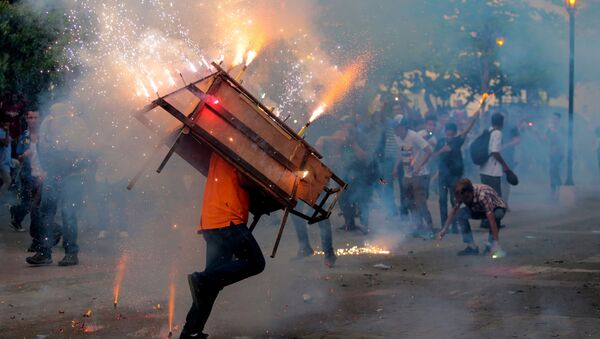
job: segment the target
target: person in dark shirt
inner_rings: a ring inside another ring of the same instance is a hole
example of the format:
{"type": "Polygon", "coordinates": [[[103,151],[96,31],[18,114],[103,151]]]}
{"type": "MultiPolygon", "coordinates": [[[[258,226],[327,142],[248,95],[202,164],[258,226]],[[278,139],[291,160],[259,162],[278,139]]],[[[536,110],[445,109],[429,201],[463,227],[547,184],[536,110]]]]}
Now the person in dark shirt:
{"type": "MultiPolygon", "coordinates": [[[[445,124],[445,137],[440,139],[437,143],[435,151],[438,157],[439,183],[439,200],[441,224],[444,225],[448,217],[448,196],[450,196],[451,205],[454,206],[456,202],[452,193],[453,188],[455,185],[464,174],[464,164],[461,149],[466,139],[466,135],[470,132],[474,125],[478,115],[475,115],[466,129],[459,135],[457,123],[449,122],[445,124]]],[[[458,233],[456,224],[452,223],[451,233],[458,233]]]]}

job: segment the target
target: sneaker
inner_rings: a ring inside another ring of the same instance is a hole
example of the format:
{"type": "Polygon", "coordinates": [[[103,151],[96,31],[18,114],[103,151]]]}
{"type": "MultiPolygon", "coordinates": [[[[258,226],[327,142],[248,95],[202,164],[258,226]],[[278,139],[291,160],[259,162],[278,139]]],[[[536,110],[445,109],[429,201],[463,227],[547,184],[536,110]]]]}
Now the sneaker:
{"type": "Polygon", "coordinates": [[[46,265],[52,264],[52,260],[51,255],[47,255],[40,253],[42,252],[38,252],[34,255],[26,258],[26,262],[31,265],[37,266],[46,265]]]}
{"type": "Polygon", "coordinates": [[[130,237],[129,236],[128,232],[124,231],[122,231],[119,233],[119,237],[123,239],[126,238],[130,237]]]}
{"type": "Polygon", "coordinates": [[[16,232],[17,232],[21,233],[26,231],[20,223],[17,223],[12,220],[11,219],[10,224],[9,222],[11,228],[16,232]]]}
{"type": "Polygon", "coordinates": [[[98,239],[105,239],[107,237],[107,233],[106,230],[101,230],[98,235],[97,238],[98,239]]]}
{"type": "Polygon", "coordinates": [[[196,333],[192,333],[185,330],[184,329],[181,333],[179,338],[182,339],[204,339],[208,338],[208,335],[204,333],[200,332],[196,333]]]}
{"type": "Polygon", "coordinates": [[[459,256],[478,255],[479,253],[479,249],[476,245],[475,247],[467,246],[466,248],[458,252],[457,255],[459,256]]]}
{"type": "Polygon", "coordinates": [[[334,254],[330,255],[326,255],[324,258],[324,265],[329,268],[331,268],[334,266],[337,259],[337,256],[334,254]]]}
{"type": "Polygon", "coordinates": [[[65,254],[64,258],[57,264],[60,266],[71,266],[78,265],[79,263],[77,254],[65,254]]]}

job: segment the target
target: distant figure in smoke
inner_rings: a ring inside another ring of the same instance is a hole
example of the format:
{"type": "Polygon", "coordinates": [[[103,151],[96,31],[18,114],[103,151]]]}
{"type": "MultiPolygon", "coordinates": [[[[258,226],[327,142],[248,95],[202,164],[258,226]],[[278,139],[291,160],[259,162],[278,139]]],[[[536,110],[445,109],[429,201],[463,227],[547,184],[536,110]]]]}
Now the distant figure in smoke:
{"type": "Polygon", "coordinates": [[[458,252],[458,256],[475,255],[479,255],[479,249],[475,244],[468,219],[487,219],[490,225],[488,240],[483,255],[491,254],[495,258],[499,258],[506,255],[499,245],[499,226],[503,217],[505,216],[507,206],[502,199],[494,189],[487,185],[481,184],[472,184],[469,179],[463,178],[454,186],[454,192],[456,200],[456,204],[451,211],[446,222],[438,234],[438,238],[442,239],[447,231],[452,219],[456,217],[456,220],[461,227],[463,241],[468,246],[463,250],[458,252]],[[460,208],[462,203],[466,207],[460,208]]]}
{"type": "Polygon", "coordinates": [[[126,238],[130,235],[127,231],[129,222],[127,213],[128,207],[128,201],[123,188],[127,186],[127,179],[110,180],[106,175],[98,174],[94,180],[96,188],[95,192],[96,198],[96,206],[98,218],[97,220],[99,232],[97,238],[102,239],[107,239],[109,227],[117,231],[120,238],[126,238]]]}
{"type": "Polygon", "coordinates": [[[332,156],[334,167],[343,173],[342,177],[348,184],[348,188],[340,198],[340,207],[344,220],[344,225],[340,228],[347,231],[359,230],[364,233],[368,233],[368,216],[372,193],[373,188],[373,184],[376,180],[377,175],[373,174],[375,170],[375,163],[369,160],[369,156],[364,148],[364,140],[353,122],[355,122],[351,116],[345,116],[340,119],[341,124],[340,129],[330,136],[322,136],[316,142],[316,146],[322,149],[327,147],[327,154],[332,156]],[[357,225],[355,219],[357,215],[362,225],[357,225]]]}
{"type": "Polygon", "coordinates": [[[78,214],[84,206],[83,193],[85,186],[84,178],[91,165],[89,154],[88,131],[83,120],[75,114],[74,108],[66,104],[59,103],[53,105],[50,109],[50,115],[45,118],[40,128],[40,135],[38,147],[40,163],[43,169],[47,174],[42,186],[42,193],[40,207],[40,237],[41,243],[38,252],[33,256],[26,258],[27,263],[34,265],[46,265],[52,263],[51,249],[56,241],[54,232],[55,228],[54,220],[60,207],[62,218],[63,244],[65,251],[65,257],[59,262],[59,266],[70,266],[79,264],[78,256],[79,248],[77,243],[78,229],[78,214]]]}
{"type": "Polygon", "coordinates": [[[180,338],[204,338],[208,337],[203,331],[215,301],[221,289],[225,287],[262,272],[265,266],[265,262],[261,249],[247,226],[249,212],[250,198],[247,189],[250,185],[246,178],[218,154],[213,153],[210,159],[209,169],[204,194],[201,219],[199,230],[206,242],[206,267],[204,271],[192,273],[188,277],[189,284],[194,302],[186,317],[186,322],[181,334],[180,338]]]}
{"type": "Polygon", "coordinates": [[[544,135],[540,135],[537,131],[536,135],[545,143],[549,145],[549,167],[550,185],[551,197],[555,199],[557,198],[558,190],[562,183],[560,172],[560,168],[564,157],[564,134],[560,123],[562,115],[556,111],[552,116],[547,130],[544,135]]]}
{"type": "Polygon", "coordinates": [[[42,181],[46,175],[42,169],[40,164],[38,152],[39,128],[39,113],[36,111],[30,111],[26,113],[27,128],[21,135],[18,140],[16,153],[21,164],[21,169],[19,174],[21,185],[18,194],[20,201],[17,205],[10,207],[11,225],[17,231],[25,231],[21,224],[26,215],[31,212],[30,233],[32,240],[31,251],[36,252],[39,248],[39,205],[41,194],[40,190],[42,181]]]}
{"type": "MultiPolygon", "coordinates": [[[[395,196],[394,182],[397,180],[392,175],[399,151],[395,138],[393,119],[384,116],[385,121],[381,132],[380,143],[381,155],[378,159],[380,176],[380,194],[384,210],[386,214],[386,218],[391,218],[397,215],[399,211],[395,201],[395,196]]],[[[401,209],[403,215],[408,215],[403,205],[401,209]]],[[[400,113],[399,109],[394,108],[395,113],[400,113]]],[[[399,173],[400,183],[401,184],[402,173],[399,173]]],[[[405,204],[403,200],[402,205],[405,204]]],[[[385,110],[383,113],[385,116],[385,110]]]]}
{"type": "MultiPolygon", "coordinates": [[[[503,134],[501,150],[502,157],[510,168],[514,170],[517,164],[515,161],[515,154],[517,146],[519,145],[521,141],[519,127],[515,124],[507,124],[508,118],[508,112],[502,112],[505,118],[505,124],[509,127],[504,129],[508,132],[503,134]]],[[[501,185],[502,197],[505,203],[509,204],[510,189],[510,185],[507,180],[505,175],[502,179],[501,185]]]]}
{"type": "MultiPolygon", "coordinates": [[[[425,118],[424,128],[418,132],[420,136],[424,138],[429,144],[432,149],[436,147],[437,143],[437,138],[435,133],[437,126],[437,117],[434,115],[428,114],[425,118]]],[[[427,164],[429,174],[426,175],[425,183],[426,199],[427,201],[429,197],[429,193],[431,182],[431,174],[435,172],[434,163],[433,161],[429,161],[427,164]]]]}
{"type": "Polygon", "coordinates": [[[406,201],[408,208],[417,227],[415,235],[427,238],[434,237],[433,221],[429,210],[426,203],[427,199],[426,186],[428,182],[429,171],[426,165],[432,154],[432,149],[428,142],[424,139],[416,132],[408,128],[409,122],[407,118],[400,115],[394,119],[395,124],[394,129],[396,137],[396,141],[400,150],[392,175],[398,177],[399,167],[403,169],[403,174],[401,190],[402,199],[406,201]]]}
{"type": "MultiPolygon", "coordinates": [[[[321,242],[321,248],[324,254],[324,264],[328,267],[333,267],[337,259],[332,242],[332,228],[330,220],[326,219],[317,223],[319,227],[321,242]]],[[[312,256],[314,251],[310,243],[306,220],[305,220],[291,214],[291,218],[294,225],[299,245],[299,249],[297,253],[297,258],[302,258],[312,256]]]]}
{"type": "Polygon", "coordinates": [[[0,127],[0,177],[1,181],[0,188],[0,195],[2,199],[6,199],[8,197],[6,195],[11,184],[11,165],[12,141],[11,137],[9,133],[9,129],[10,123],[6,120],[2,120],[0,127]]]}
{"type": "Polygon", "coordinates": [[[597,162],[598,172],[600,175],[600,127],[597,127],[595,130],[596,144],[596,150],[597,162]]]}

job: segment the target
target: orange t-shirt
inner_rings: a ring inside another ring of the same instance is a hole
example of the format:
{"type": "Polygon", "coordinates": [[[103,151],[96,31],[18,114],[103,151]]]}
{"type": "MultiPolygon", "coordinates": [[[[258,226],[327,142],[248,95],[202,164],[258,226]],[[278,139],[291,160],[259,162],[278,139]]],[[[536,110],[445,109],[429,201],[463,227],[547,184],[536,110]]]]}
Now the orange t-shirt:
{"type": "Polygon", "coordinates": [[[209,169],[203,197],[201,220],[198,230],[214,229],[228,227],[231,223],[236,224],[247,223],[249,212],[249,195],[240,185],[236,169],[219,155],[213,152],[210,159],[209,169]]]}

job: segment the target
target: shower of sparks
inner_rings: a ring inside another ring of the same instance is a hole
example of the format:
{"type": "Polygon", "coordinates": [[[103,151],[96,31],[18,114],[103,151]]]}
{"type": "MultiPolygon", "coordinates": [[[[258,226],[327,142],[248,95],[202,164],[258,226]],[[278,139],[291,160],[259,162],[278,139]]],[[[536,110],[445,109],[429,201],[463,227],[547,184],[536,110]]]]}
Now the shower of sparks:
{"type": "MultiPolygon", "coordinates": [[[[90,116],[94,114],[102,122],[100,135],[95,136],[97,142],[115,139],[123,129],[128,129],[131,122],[127,112],[146,104],[157,95],[162,96],[215,71],[211,65],[213,61],[227,68],[236,65],[249,68],[244,84],[252,93],[261,94],[261,98],[278,115],[291,117],[290,122],[308,122],[312,110],[329,113],[348,91],[358,72],[360,63],[350,63],[347,69],[335,67],[332,58],[344,63],[344,53],[327,51],[314,28],[311,12],[314,8],[307,2],[288,2],[278,7],[268,0],[223,0],[216,4],[203,0],[183,0],[176,2],[164,0],[109,0],[103,1],[79,0],[74,2],[60,2],[58,6],[69,26],[64,35],[70,37],[70,42],[64,50],[65,60],[61,70],[74,74],[67,84],[70,96],[85,107],[90,116]]],[[[361,51],[347,51],[349,55],[359,55],[361,51]]]]}
{"type": "MultiPolygon", "coordinates": [[[[364,246],[351,246],[347,244],[348,247],[344,248],[340,248],[335,250],[335,254],[338,256],[343,256],[366,255],[388,255],[392,252],[382,247],[365,243],[364,246]]],[[[324,255],[324,251],[315,251],[315,254],[320,255],[324,255]]]]}

